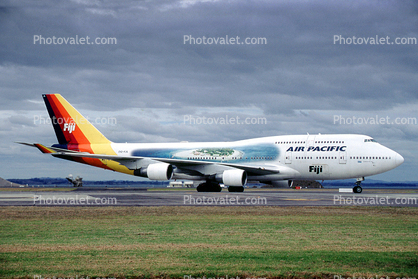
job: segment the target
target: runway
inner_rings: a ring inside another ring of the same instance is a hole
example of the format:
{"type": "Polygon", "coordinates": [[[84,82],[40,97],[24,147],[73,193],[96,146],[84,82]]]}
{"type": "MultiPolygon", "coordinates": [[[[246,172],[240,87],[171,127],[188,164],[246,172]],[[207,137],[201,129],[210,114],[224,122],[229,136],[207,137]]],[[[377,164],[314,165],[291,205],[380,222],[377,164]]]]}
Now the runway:
{"type": "Polygon", "coordinates": [[[418,190],[386,189],[366,189],[360,194],[338,192],[338,189],[308,189],[304,190],[282,189],[246,189],[244,193],[230,193],[224,189],[221,193],[199,193],[194,189],[167,190],[163,189],[154,190],[148,189],[79,188],[62,191],[55,189],[51,191],[39,191],[28,189],[22,191],[18,189],[14,190],[0,191],[0,206],[389,206],[418,207],[418,190]]]}

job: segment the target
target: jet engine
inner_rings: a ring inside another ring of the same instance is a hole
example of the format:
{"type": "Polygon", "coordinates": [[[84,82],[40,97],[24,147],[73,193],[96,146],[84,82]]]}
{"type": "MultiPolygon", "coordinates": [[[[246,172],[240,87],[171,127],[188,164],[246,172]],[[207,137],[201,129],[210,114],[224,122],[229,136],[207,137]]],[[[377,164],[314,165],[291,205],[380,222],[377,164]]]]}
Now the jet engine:
{"type": "Polygon", "coordinates": [[[220,182],[228,186],[244,186],[247,182],[247,175],[245,171],[243,170],[238,169],[235,169],[231,170],[226,170],[221,174],[217,174],[216,177],[216,181],[220,182]]]}
{"type": "Polygon", "coordinates": [[[282,180],[278,181],[271,181],[271,183],[269,183],[275,187],[280,188],[288,188],[292,187],[293,183],[293,181],[291,180],[282,180]]]}
{"type": "Polygon", "coordinates": [[[154,163],[156,164],[151,164],[149,165],[145,168],[141,168],[137,170],[134,171],[134,175],[148,178],[151,180],[170,180],[173,174],[173,166],[169,164],[165,163],[154,163]]]}

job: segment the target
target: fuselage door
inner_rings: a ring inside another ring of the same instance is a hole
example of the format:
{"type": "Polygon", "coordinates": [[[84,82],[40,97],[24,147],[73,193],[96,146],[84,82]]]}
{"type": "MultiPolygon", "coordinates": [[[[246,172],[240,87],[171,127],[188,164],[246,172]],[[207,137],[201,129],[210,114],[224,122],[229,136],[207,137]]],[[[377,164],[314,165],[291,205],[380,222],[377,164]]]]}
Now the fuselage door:
{"type": "Polygon", "coordinates": [[[314,146],[315,140],[315,135],[309,135],[307,140],[306,149],[310,146],[314,146]]]}
{"type": "Polygon", "coordinates": [[[339,152],[339,163],[342,164],[346,164],[347,162],[347,152],[339,152]]]}
{"type": "Polygon", "coordinates": [[[287,164],[291,164],[292,162],[292,153],[293,152],[290,151],[286,152],[285,163],[287,164]]]}

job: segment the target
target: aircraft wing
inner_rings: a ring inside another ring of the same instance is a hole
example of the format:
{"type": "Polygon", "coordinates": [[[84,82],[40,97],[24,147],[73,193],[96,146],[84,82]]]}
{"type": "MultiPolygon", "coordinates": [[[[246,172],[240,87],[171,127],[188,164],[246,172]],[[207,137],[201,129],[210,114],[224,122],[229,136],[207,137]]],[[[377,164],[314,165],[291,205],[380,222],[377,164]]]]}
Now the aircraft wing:
{"type": "Polygon", "coordinates": [[[41,152],[50,154],[53,156],[66,157],[70,157],[91,158],[116,161],[123,165],[127,165],[133,161],[149,160],[167,163],[180,168],[191,166],[218,165],[231,167],[243,170],[252,175],[259,175],[276,174],[280,173],[283,168],[278,165],[268,164],[240,164],[230,163],[214,162],[194,160],[188,160],[164,158],[133,156],[124,156],[100,154],[93,154],[86,152],[80,152],[52,147],[47,147],[41,144],[34,144],[19,142],[18,143],[30,146],[37,147],[41,152]]]}

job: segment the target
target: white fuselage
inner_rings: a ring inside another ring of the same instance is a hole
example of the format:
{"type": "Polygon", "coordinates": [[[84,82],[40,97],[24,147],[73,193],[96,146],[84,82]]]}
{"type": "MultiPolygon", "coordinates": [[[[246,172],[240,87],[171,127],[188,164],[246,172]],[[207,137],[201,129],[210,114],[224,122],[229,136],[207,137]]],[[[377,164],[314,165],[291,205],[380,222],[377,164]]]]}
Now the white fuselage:
{"type": "MultiPolygon", "coordinates": [[[[269,181],[299,179],[314,180],[322,180],[356,178],[360,178],[385,172],[399,166],[404,161],[403,157],[394,151],[376,142],[370,136],[346,134],[326,135],[293,135],[258,138],[233,142],[153,143],[126,144],[112,143],[112,148],[119,156],[140,156],[154,158],[161,158],[212,163],[203,165],[199,164],[183,167],[191,173],[180,172],[172,178],[187,179],[200,179],[192,172],[208,175],[227,169],[233,168],[233,164],[271,168],[278,167],[280,171],[274,174],[254,174],[249,176],[247,180],[258,181],[269,181]]],[[[139,162],[135,162],[133,168],[137,168],[148,165],[150,162],[145,159],[139,162]]]]}

